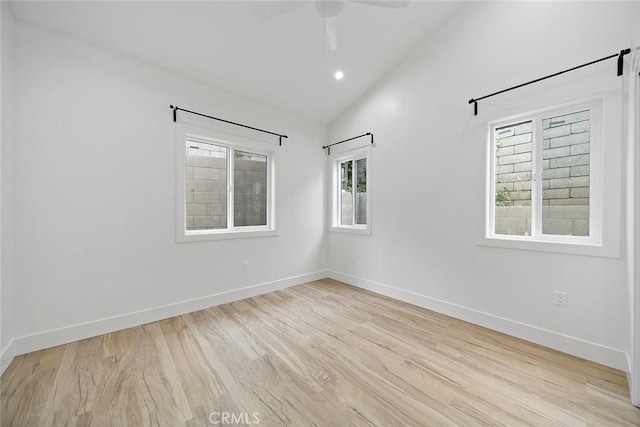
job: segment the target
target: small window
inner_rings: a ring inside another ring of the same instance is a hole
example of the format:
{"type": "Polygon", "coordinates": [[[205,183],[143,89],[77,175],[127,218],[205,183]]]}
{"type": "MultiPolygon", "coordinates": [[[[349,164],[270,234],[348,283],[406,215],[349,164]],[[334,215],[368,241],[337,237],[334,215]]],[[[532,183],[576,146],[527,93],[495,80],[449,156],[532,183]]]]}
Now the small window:
{"type": "Polygon", "coordinates": [[[492,123],[490,127],[490,150],[487,237],[497,238],[579,244],[600,244],[600,213],[602,201],[600,188],[597,184],[601,179],[600,138],[601,107],[598,101],[566,108],[544,111],[509,120],[492,123]]]}
{"type": "Polygon", "coordinates": [[[371,204],[370,199],[369,176],[370,170],[369,166],[370,150],[366,149],[332,159],[333,182],[332,201],[333,208],[331,221],[333,231],[347,231],[361,233],[370,233],[370,214],[371,204]]]}
{"type": "Polygon", "coordinates": [[[184,155],[179,159],[178,198],[178,241],[184,241],[257,236],[275,232],[274,223],[273,190],[272,186],[275,161],[273,152],[257,148],[240,146],[227,142],[197,135],[185,134],[181,144],[184,155]]]}

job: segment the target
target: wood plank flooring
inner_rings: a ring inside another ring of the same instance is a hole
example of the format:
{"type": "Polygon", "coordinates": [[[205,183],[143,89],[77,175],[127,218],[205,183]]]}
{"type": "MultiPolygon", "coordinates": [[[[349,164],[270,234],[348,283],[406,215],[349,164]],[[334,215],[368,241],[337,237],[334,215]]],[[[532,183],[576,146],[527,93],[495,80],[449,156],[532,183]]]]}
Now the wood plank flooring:
{"type": "Polygon", "coordinates": [[[640,410],[630,404],[625,373],[327,279],[149,324],[19,356],[1,377],[1,426],[193,426],[230,425],[307,426],[565,425],[640,426],[640,410]]]}

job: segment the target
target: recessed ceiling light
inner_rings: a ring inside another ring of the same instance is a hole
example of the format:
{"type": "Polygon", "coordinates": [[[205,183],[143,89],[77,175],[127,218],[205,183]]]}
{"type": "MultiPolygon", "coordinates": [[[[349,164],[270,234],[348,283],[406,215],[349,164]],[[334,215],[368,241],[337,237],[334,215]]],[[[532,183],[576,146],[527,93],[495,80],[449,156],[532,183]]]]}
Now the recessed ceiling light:
{"type": "Polygon", "coordinates": [[[336,80],[340,80],[344,77],[344,73],[340,70],[337,70],[334,76],[336,80]]]}

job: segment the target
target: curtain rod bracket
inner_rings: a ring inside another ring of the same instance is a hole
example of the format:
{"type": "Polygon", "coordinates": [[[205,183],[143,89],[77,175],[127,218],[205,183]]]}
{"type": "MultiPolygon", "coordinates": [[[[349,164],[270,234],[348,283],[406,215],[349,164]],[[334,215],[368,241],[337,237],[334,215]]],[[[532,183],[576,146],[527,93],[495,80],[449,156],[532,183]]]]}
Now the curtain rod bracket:
{"type": "Polygon", "coordinates": [[[620,50],[620,54],[618,56],[618,61],[617,76],[622,76],[623,74],[623,68],[624,56],[630,53],[630,48],[620,50]]]}
{"type": "Polygon", "coordinates": [[[170,107],[173,111],[173,121],[174,123],[177,122],[177,108],[179,107],[175,107],[172,105],[170,105],[170,107]]]}
{"type": "Polygon", "coordinates": [[[472,98],[468,102],[469,104],[473,104],[474,110],[474,116],[477,116],[478,112],[478,107],[477,100],[472,98]]]}

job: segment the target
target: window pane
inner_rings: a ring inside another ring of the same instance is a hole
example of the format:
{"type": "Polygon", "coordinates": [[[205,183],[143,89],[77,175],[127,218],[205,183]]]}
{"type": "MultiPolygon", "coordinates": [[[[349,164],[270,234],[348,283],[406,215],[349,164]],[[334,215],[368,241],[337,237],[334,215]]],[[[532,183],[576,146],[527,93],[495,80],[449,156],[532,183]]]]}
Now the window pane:
{"type": "Polygon", "coordinates": [[[532,121],[527,121],[494,129],[495,159],[495,234],[531,236],[531,226],[532,200],[531,196],[532,182],[532,132],[533,126],[532,121]]]}
{"type": "Polygon", "coordinates": [[[355,224],[366,225],[367,221],[366,214],[367,194],[366,181],[366,159],[360,159],[355,161],[356,165],[356,207],[355,211],[356,219],[355,224]]]}
{"type": "Polygon", "coordinates": [[[227,159],[228,153],[226,147],[217,145],[186,140],[186,230],[198,230],[227,228],[227,159]]]}
{"type": "Polygon", "coordinates": [[[340,181],[340,186],[341,190],[340,195],[340,225],[353,225],[353,194],[352,189],[353,161],[350,160],[345,162],[341,162],[339,167],[340,181]]]}
{"type": "Polygon", "coordinates": [[[585,110],[565,115],[547,118],[542,120],[543,156],[542,174],[543,184],[542,229],[543,234],[582,236],[589,236],[590,127],[589,110],[585,110]]]}
{"type": "Polygon", "coordinates": [[[267,225],[267,156],[243,151],[235,151],[234,152],[234,222],[235,227],[242,226],[250,226],[267,225]]]}

